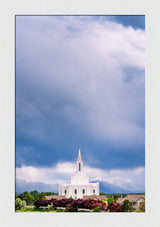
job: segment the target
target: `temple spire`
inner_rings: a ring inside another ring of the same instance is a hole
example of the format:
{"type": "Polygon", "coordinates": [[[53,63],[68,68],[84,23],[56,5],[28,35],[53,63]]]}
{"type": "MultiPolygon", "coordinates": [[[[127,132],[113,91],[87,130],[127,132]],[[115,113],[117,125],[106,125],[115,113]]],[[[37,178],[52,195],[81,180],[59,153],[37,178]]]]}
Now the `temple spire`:
{"type": "Polygon", "coordinates": [[[77,161],[82,161],[82,159],[80,150],[80,146],[79,144],[79,149],[77,161]]]}

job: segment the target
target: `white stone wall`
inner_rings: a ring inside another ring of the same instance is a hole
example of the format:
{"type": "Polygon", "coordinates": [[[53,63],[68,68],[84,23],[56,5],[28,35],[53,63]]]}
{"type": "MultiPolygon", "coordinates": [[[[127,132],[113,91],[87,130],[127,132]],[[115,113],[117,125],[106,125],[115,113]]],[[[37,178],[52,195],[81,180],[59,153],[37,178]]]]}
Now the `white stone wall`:
{"type": "Polygon", "coordinates": [[[84,195],[92,195],[90,196],[95,195],[99,195],[99,183],[89,183],[87,184],[82,185],[78,184],[80,185],[63,184],[59,185],[59,195],[62,195],[67,197],[65,198],[69,198],[71,195],[74,199],[83,198],[84,195]],[[85,191],[85,192],[83,195],[83,188],[85,191]],[[75,190],[77,190],[77,192],[75,195],[75,190]],[[65,195],[65,191],[66,189],[66,193],[65,195]]]}
{"type": "Polygon", "coordinates": [[[89,184],[89,179],[83,172],[79,172],[77,173],[71,177],[71,184],[74,185],[85,185],[89,184]]]}

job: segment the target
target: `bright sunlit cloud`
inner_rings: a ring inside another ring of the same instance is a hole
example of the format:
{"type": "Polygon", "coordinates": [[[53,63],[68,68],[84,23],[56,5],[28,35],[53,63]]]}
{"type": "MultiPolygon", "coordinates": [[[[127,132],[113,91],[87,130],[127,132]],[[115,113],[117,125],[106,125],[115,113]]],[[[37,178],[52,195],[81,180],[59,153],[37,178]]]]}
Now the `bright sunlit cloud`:
{"type": "MultiPolygon", "coordinates": [[[[131,191],[133,191],[138,190],[143,192],[144,188],[144,167],[137,168],[133,169],[121,170],[113,169],[109,171],[104,170],[87,166],[84,167],[85,172],[89,177],[90,181],[99,181],[104,183],[109,183],[109,184],[117,186],[123,189],[123,190],[127,190],[129,187],[131,191]]],[[[47,184],[54,184],[65,183],[64,179],[70,182],[70,178],[73,174],[75,171],[75,164],[67,162],[62,162],[64,163],[58,163],[50,168],[44,167],[40,167],[26,166],[24,165],[20,168],[16,167],[16,176],[18,180],[26,181],[30,183],[31,182],[39,182],[47,184]]]]}

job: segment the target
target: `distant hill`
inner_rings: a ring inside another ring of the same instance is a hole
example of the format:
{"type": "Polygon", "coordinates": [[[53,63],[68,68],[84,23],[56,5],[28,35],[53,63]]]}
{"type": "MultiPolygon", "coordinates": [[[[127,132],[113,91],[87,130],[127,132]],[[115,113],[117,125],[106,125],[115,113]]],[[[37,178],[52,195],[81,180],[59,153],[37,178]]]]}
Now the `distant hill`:
{"type": "Polygon", "coordinates": [[[40,192],[44,191],[42,192],[54,191],[55,193],[58,192],[58,184],[47,184],[40,182],[29,182],[22,180],[17,179],[16,182],[16,191],[17,193],[21,193],[25,191],[31,191],[36,190],[40,192]]]}
{"type": "Polygon", "coordinates": [[[130,193],[133,191],[126,190],[122,188],[116,186],[112,184],[106,183],[107,182],[104,183],[103,181],[99,181],[100,188],[99,189],[100,192],[111,193],[130,193]]]}
{"type": "MultiPolygon", "coordinates": [[[[57,193],[58,191],[58,184],[47,184],[40,182],[28,182],[23,180],[17,179],[16,182],[16,191],[17,193],[21,193],[25,191],[29,191],[36,190],[40,192],[47,192],[49,191],[57,193]]],[[[99,191],[101,192],[110,193],[122,193],[126,194],[133,193],[137,193],[134,191],[126,190],[122,188],[116,186],[112,184],[107,183],[102,181],[99,181],[100,189],[99,191]]],[[[93,180],[92,182],[94,182],[93,180]]]]}

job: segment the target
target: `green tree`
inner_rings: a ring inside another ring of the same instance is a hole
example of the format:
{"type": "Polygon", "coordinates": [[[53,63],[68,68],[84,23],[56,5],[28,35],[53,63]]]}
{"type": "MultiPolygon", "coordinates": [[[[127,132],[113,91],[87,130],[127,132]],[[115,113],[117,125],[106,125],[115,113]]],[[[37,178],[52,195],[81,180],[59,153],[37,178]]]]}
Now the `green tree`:
{"type": "Polygon", "coordinates": [[[45,194],[44,192],[41,192],[39,196],[39,198],[45,200],[46,199],[45,194]]]}
{"type": "Polygon", "coordinates": [[[33,197],[34,195],[34,201],[38,200],[40,195],[40,193],[36,190],[32,191],[30,193],[33,197]]]}
{"type": "Polygon", "coordinates": [[[34,190],[29,193],[35,197],[37,196],[37,197],[41,194],[36,190],[34,190]]]}
{"type": "Polygon", "coordinates": [[[24,207],[25,205],[26,207],[26,201],[22,200],[19,198],[18,197],[15,201],[15,209],[18,210],[24,207]]]}
{"type": "Polygon", "coordinates": [[[19,198],[18,197],[18,194],[15,194],[15,199],[19,198]]]}
{"type": "Polygon", "coordinates": [[[101,192],[98,194],[102,195],[106,195],[106,196],[108,195],[104,192],[101,192]]]}
{"type": "Polygon", "coordinates": [[[109,204],[114,201],[116,200],[112,197],[109,197],[107,201],[108,203],[109,204]]]}
{"type": "Polygon", "coordinates": [[[44,192],[46,196],[54,195],[58,195],[58,193],[50,192],[44,192]]]}
{"type": "Polygon", "coordinates": [[[116,194],[112,197],[116,200],[115,201],[119,198],[118,194],[116,194]]]}
{"type": "Polygon", "coordinates": [[[132,204],[129,200],[125,200],[123,203],[122,207],[120,208],[122,208],[122,212],[133,212],[133,208],[132,204]]]}
{"type": "Polygon", "coordinates": [[[145,212],[145,201],[144,201],[139,205],[139,209],[143,212],[145,212]]]}
{"type": "Polygon", "coordinates": [[[29,193],[28,193],[26,194],[25,195],[24,200],[26,201],[27,205],[33,205],[34,203],[34,196],[29,193]]]}
{"type": "Polygon", "coordinates": [[[18,197],[22,200],[24,200],[25,196],[30,192],[26,191],[22,193],[20,193],[18,197]]]}

